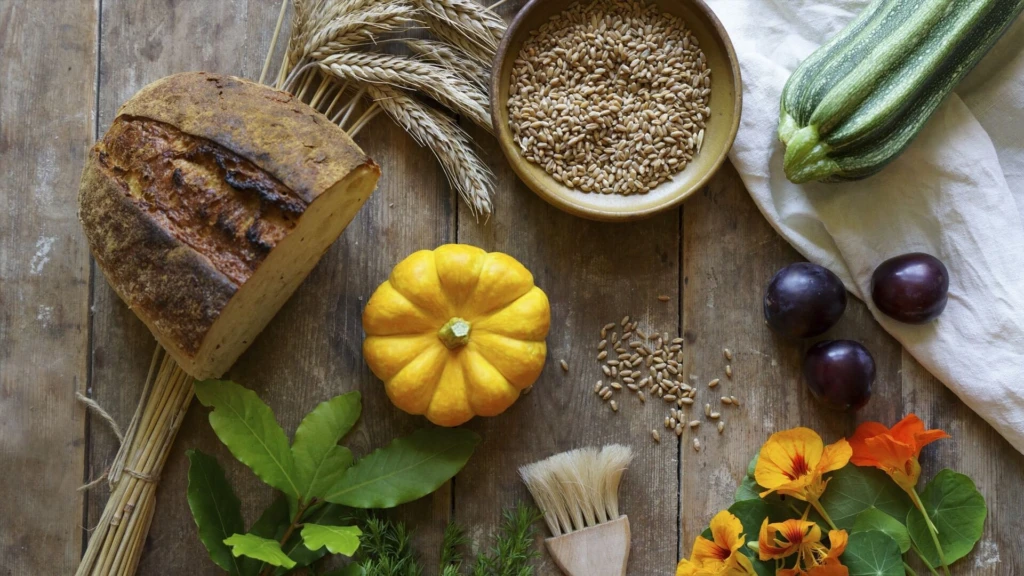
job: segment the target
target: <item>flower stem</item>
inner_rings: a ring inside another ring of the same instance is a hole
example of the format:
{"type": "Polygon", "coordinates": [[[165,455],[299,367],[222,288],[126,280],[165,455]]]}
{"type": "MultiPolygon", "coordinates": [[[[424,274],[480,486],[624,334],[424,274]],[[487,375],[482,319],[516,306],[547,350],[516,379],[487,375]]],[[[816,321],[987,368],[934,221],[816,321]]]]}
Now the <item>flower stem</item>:
{"type": "Polygon", "coordinates": [[[905,562],[903,563],[905,571],[909,576],[918,576],[918,574],[914,571],[910,565],[905,562]]]}
{"type": "Polygon", "coordinates": [[[921,513],[925,520],[929,533],[934,544],[942,566],[944,575],[949,576],[948,564],[945,559],[943,550],[938,539],[938,530],[933,523],[928,514],[919,496],[913,487],[909,492],[915,506],[921,513]]]}
{"type": "Polygon", "coordinates": [[[825,520],[828,524],[832,530],[839,530],[839,529],[832,520],[821,505],[817,499],[810,501],[810,503],[815,509],[825,520]]]}
{"type": "Polygon", "coordinates": [[[925,565],[934,576],[940,576],[934,568],[924,557],[920,551],[916,546],[912,548],[918,557],[925,565]]]}

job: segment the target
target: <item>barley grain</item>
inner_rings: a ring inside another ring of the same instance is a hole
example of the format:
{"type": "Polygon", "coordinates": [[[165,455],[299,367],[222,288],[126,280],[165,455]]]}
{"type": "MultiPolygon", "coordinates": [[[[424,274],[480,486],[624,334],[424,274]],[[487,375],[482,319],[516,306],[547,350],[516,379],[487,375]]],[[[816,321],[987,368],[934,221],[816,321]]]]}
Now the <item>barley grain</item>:
{"type": "Polygon", "coordinates": [[[700,452],[701,446],[700,442],[698,438],[694,438],[692,444],[695,451],[700,452]]]}
{"type": "Polygon", "coordinates": [[[563,371],[567,373],[569,371],[569,367],[566,361],[564,359],[560,361],[560,365],[563,371]]]}

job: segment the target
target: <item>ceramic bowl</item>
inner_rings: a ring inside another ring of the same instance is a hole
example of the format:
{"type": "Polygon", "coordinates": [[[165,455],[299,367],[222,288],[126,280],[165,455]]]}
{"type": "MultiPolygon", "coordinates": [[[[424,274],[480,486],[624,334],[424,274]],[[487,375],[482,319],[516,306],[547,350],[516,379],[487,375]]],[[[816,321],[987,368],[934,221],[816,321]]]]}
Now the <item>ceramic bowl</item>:
{"type": "Polygon", "coordinates": [[[503,152],[518,176],[535,192],[545,200],[560,209],[583,218],[605,221],[627,221],[641,219],[676,206],[703,187],[725,161],[737,133],[741,111],[741,85],[739,65],[730,39],[716,16],[702,0],[650,0],[663,11],[681,17],[699,43],[711,71],[712,89],[710,101],[711,117],[707,123],[702,149],[685,169],[646,194],[625,196],[614,194],[587,193],[567,187],[553,179],[539,166],[524,159],[509,126],[507,105],[512,68],[525,40],[548,19],[566,9],[574,0],[531,0],[516,15],[498,48],[492,74],[491,100],[494,128],[503,152]]]}

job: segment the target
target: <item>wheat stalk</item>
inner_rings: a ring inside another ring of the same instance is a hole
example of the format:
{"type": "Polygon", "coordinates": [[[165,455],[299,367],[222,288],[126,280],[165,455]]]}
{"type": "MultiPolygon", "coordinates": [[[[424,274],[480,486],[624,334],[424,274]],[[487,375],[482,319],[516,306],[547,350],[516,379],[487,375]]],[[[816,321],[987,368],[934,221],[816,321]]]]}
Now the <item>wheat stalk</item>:
{"type": "Polygon", "coordinates": [[[341,79],[380,85],[390,85],[422,92],[440,103],[465,116],[482,127],[490,131],[492,127],[488,96],[481,90],[458,75],[441,66],[396,55],[375,53],[341,52],[324,57],[317,62],[322,71],[333,74],[341,79]]]}
{"type": "Polygon", "coordinates": [[[489,90],[490,69],[471,57],[460,49],[448,43],[425,39],[406,39],[402,41],[415,54],[419,55],[428,60],[448,68],[459,74],[485,91],[489,90]]]}
{"type": "Polygon", "coordinates": [[[368,92],[378,106],[409,133],[417,143],[430,149],[439,160],[453,186],[470,207],[475,218],[482,214],[488,217],[492,210],[490,191],[494,186],[494,176],[473,150],[470,139],[450,118],[418,101],[402,91],[391,86],[371,84],[367,88],[368,92]]]}

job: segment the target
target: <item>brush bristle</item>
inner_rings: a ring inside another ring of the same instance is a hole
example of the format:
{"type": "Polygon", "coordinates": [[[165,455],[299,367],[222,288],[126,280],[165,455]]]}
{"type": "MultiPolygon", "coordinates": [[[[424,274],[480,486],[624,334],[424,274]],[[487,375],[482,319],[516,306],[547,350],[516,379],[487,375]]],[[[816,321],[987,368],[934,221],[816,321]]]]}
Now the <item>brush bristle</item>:
{"type": "Polygon", "coordinates": [[[632,459],[632,452],[629,447],[613,444],[599,450],[592,447],[573,450],[552,456],[542,461],[521,467],[519,472],[538,506],[544,514],[545,520],[554,537],[619,518],[618,491],[622,476],[632,459]]]}

